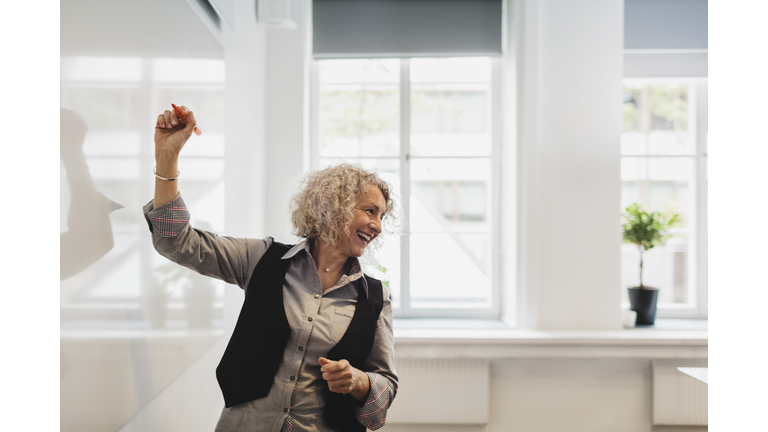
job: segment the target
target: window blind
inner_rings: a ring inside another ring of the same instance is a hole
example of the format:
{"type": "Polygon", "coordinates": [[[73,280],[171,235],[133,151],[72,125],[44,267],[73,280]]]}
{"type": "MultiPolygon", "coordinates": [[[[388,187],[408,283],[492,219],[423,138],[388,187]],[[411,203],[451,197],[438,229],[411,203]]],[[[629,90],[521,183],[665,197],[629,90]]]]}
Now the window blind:
{"type": "Polygon", "coordinates": [[[624,77],[708,77],[708,0],[624,0],[624,77]]]}
{"type": "Polygon", "coordinates": [[[313,0],[313,56],[317,58],[460,56],[471,55],[482,56],[500,55],[502,51],[502,0],[313,0]]]}

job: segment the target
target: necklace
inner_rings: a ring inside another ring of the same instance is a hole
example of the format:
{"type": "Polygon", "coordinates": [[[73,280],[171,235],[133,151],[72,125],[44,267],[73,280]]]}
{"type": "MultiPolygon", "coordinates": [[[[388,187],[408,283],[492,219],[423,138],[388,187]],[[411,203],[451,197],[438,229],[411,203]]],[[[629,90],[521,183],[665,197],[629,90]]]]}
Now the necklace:
{"type": "Polygon", "coordinates": [[[331,270],[328,268],[326,268],[325,271],[328,272],[331,270]]]}

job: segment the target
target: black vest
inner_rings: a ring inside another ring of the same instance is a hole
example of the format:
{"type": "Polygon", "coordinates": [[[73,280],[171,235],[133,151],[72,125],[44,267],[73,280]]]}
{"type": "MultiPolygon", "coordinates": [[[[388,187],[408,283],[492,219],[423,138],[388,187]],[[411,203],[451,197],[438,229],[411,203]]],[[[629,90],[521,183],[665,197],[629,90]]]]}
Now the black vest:
{"type": "MultiPolygon", "coordinates": [[[[250,280],[243,305],[233,333],[220,363],[216,370],[217,379],[223,394],[226,408],[267,396],[274,381],[274,376],[278,369],[291,331],[285,312],[283,301],[283,287],[285,275],[291,260],[282,258],[292,246],[273,242],[256,266],[250,280]]],[[[346,359],[355,368],[364,370],[363,365],[373,346],[376,324],[383,305],[383,294],[381,282],[366,275],[370,295],[366,298],[361,278],[354,282],[359,294],[354,315],[347,330],[339,342],[325,357],[331,360],[346,359]]],[[[333,428],[342,431],[366,431],[356,418],[356,400],[350,395],[330,392],[326,385],[324,389],[326,403],[323,413],[323,420],[333,428]]]]}

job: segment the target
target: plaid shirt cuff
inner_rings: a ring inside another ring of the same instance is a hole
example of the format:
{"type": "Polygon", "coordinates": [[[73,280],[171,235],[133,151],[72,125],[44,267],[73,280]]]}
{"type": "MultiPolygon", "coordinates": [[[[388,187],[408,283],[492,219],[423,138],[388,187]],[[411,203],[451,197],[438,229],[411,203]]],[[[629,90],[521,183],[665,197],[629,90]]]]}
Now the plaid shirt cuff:
{"type": "Polygon", "coordinates": [[[149,218],[153,227],[153,231],[161,237],[175,237],[181,231],[183,227],[189,223],[190,214],[180,194],[170,202],[150,211],[149,218]]]}
{"type": "Polygon", "coordinates": [[[377,430],[384,426],[386,419],[386,413],[389,406],[392,395],[391,388],[387,379],[378,374],[367,372],[370,382],[370,388],[369,397],[360,411],[358,421],[369,429],[373,431],[377,430]]]}

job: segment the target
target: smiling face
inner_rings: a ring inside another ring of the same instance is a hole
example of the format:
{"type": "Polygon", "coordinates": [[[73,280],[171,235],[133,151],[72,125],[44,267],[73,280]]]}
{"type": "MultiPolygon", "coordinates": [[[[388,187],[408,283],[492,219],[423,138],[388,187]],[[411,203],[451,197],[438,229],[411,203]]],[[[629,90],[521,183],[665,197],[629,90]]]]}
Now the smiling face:
{"type": "Polygon", "coordinates": [[[338,246],[340,250],[344,255],[356,257],[362,256],[366,246],[382,232],[382,220],[386,211],[386,202],[380,189],[374,185],[369,185],[368,192],[359,197],[357,204],[353,212],[353,218],[349,225],[349,235],[343,230],[338,246]]]}

